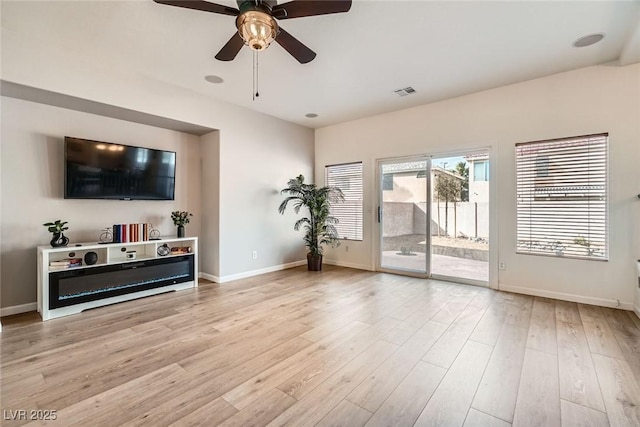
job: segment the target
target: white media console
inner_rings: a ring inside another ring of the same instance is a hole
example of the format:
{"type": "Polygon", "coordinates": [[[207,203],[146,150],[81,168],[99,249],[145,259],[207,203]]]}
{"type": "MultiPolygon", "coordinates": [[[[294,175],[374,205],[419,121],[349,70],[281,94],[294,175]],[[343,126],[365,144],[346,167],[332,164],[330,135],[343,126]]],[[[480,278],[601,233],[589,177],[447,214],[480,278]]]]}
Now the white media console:
{"type": "Polygon", "coordinates": [[[44,321],[63,316],[79,313],[84,310],[170,291],[197,287],[198,282],[197,237],[186,237],[127,243],[112,243],[106,244],[86,243],[55,248],[48,246],[38,246],[38,280],[37,297],[38,311],[44,321]],[[51,263],[63,264],[66,259],[82,258],[82,266],[73,266],[68,268],[51,266],[51,263]],[[170,248],[190,247],[191,252],[171,253],[170,248]],[[95,260],[95,264],[87,265],[84,257],[90,252],[94,252],[86,258],[95,260]]]}

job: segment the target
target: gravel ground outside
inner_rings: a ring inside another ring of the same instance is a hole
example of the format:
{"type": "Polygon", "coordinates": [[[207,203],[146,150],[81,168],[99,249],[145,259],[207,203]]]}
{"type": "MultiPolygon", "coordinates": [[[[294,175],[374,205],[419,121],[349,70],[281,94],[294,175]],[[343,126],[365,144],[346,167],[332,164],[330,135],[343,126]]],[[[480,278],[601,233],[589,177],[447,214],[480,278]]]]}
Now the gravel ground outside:
{"type": "MultiPolygon", "coordinates": [[[[416,235],[408,235],[388,237],[384,237],[383,242],[383,251],[391,251],[395,250],[400,251],[401,248],[404,247],[414,252],[426,253],[426,235],[414,234],[416,235]]],[[[432,244],[435,246],[445,246],[469,249],[474,249],[488,251],[489,249],[488,241],[476,241],[467,239],[438,236],[432,236],[432,244]]]]}

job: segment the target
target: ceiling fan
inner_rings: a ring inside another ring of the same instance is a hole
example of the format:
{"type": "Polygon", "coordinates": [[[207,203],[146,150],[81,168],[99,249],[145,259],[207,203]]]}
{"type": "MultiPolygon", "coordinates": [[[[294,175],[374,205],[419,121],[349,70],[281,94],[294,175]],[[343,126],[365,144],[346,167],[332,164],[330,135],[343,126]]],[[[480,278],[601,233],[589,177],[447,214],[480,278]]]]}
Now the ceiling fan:
{"type": "Polygon", "coordinates": [[[237,0],[238,9],[205,1],[191,0],[153,0],[157,3],[225,15],[236,16],[236,23],[237,31],[215,56],[216,60],[229,61],[234,59],[244,44],[256,51],[264,50],[274,40],[302,64],[312,61],[316,55],[313,51],[278,25],[276,19],[280,20],[311,16],[346,12],[350,10],[352,0],[330,0],[316,1],[300,0],[277,4],[277,0],[237,0]]]}

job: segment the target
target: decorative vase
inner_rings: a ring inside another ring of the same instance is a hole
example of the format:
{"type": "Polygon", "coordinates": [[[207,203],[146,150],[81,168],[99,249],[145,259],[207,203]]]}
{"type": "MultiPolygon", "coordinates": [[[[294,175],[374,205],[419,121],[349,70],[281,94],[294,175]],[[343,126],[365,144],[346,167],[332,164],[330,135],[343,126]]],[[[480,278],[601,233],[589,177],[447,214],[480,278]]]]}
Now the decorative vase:
{"type": "Polygon", "coordinates": [[[178,225],[177,228],[177,237],[182,238],[180,237],[185,237],[185,229],[184,225],[178,225]]]}
{"type": "Polygon", "coordinates": [[[52,247],[62,247],[67,246],[69,242],[69,238],[68,238],[62,233],[53,233],[53,237],[50,243],[52,247]]]}
{"type": "Polygon", "coordinates": [[[322,269],[322,262],[323,256],[321,255],[313,255],[310,253],[308,253],[307,256],[308,267],[308,271],[321,271],[322,269]]]}

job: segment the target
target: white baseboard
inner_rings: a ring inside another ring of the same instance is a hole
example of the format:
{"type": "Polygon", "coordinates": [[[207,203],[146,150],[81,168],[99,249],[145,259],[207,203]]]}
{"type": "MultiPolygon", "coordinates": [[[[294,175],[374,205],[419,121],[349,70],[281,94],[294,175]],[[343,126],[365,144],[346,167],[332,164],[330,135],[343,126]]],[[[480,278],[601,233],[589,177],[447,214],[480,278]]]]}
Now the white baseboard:
{"type": "Polygon", "coordinates": [[[267,273],[288,269],[308,264],[306,260],[302,260],[283,264],[244,272],[220,277],[206,273],[200,273],[199,277],[219,283],[224,283],[245,278],[261,275],[267,273]]]}
{"type": "Polygon", "coordinates": [[[36,311],[37,309],[37,302],[30,303],[14,306],[0,308],[0,317],[23,313],[27,312],[36,311]]]}
{"type": "Polygon", "coordinates": [[[629,302],[620,302],[619,307],[617,300],[590,297],[544,290],[529,288],[504,285],[505,284],[499,284],[499,290],[504,291],[529,295],[549,298],[586,304],[606,307],[617,308],[627,310],[634,310],[633,304],[629,302]]]}
{"type": "Polygon", "coordinates": [[[217,276],[202,272],[200,272],[198,277],[201,278],[217,283],[219,283],[219,277],[217,276]]]}
{"type": "Polygon", "coordinates": [[[345,262],[336,260],[326,260],[322,261],[326,264],[331,265],[343,267],[356,269],[370,271],[374,271],[370,266],[352,263],[345,262]]]}

